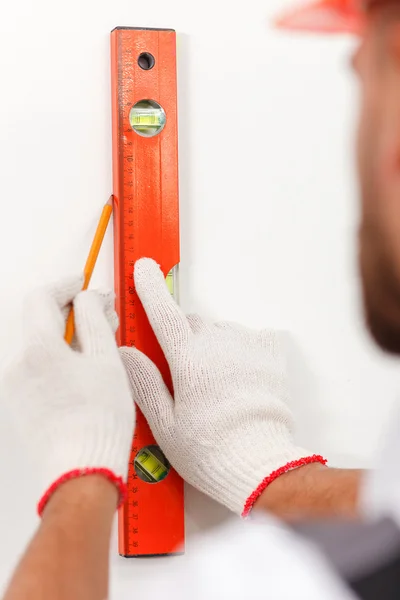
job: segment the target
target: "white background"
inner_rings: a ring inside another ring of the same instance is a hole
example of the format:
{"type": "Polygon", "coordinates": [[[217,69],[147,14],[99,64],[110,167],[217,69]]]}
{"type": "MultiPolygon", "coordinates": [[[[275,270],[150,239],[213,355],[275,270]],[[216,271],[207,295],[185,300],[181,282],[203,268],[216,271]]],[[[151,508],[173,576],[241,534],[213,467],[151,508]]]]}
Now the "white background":
{"type": "MultiPolygon", "coordinates": [[[[178,33],[181,223],[182,248],[181,299],[184,309],[260,327],[272,326],[286,331],[299,442],[330,459],[331,464],[343,466],[368,466],[396,395],[398,365],[378,354],[363,329],[356,272],[357,189],[353,164],[353,138],[358,89],[348,66],[353,40],[283,35],[269,30],[268,18],[287,3],[282,0],[248,0],[243,6],[227,0],[133,2],[126,0],[71,0],[65,3],[43,0],[2,1],[0,5],[0,174],[2,213],[0,221],[1,323],[0,360],[3,365],[21,339],[20,310],[23,296],[31,287],[82,269],[101,208],[111,190],[111,158],[109,32],[115,26],[173,27],[178,33]]],[[[29,460],[9,424],[6,410],[0,405],[0,585],[4,582],[36,523],[35,504],[40,493],[29,460]]],[[[172,559],[129,561],[118,558],[113,546],[113,592],[134,593],[136,598],[152,597],[157,583],[155,566],[172,559]]],[[[188,555],[193,532],[217,524],[227,516],[223,510],[193,491],[187,490],[188,555]]],[[[110,228],[94,278],[94,285],[112,285],[112,236],[110,228]]],[[[173,559],[185,567],[185,557],[173,559]]]]}

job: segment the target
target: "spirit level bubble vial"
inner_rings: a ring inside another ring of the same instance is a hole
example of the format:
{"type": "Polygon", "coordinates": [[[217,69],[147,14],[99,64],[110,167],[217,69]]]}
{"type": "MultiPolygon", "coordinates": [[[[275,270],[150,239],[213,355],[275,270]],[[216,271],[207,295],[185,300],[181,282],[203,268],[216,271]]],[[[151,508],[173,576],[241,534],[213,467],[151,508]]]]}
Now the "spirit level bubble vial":
{"type": "MultiPolygon", "coordinates": [[[[160,370],[166,383],[172,392],[171,379],[168,366],[134,289],[133,270],[136,260],[142,257],[150,257],[157,261],[165,275],[171,292],[176,295],[176,268],[180,259],[179,238],[176,55],[176,36],[173,30],[116,27],[111,33],[113,175],[114,215],[114,249],[116,306],[120,321],[117,340],[120,346],[134,346],[150,357],[160,370]]],[[[128,499],[119,512],[119,553],[126,557],[163,555],[183,552],[184,531],[183,481],[169,464],[154,439],[143,414],[136,408],[137,421],[130,458],[128,482],[128,499]]]]}

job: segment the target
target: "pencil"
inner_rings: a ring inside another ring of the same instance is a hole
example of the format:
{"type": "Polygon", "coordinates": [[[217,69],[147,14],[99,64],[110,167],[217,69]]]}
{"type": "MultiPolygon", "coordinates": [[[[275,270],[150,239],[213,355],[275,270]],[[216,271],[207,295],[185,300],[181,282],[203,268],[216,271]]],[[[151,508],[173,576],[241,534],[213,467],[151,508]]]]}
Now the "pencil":
{"type": "MultiPolygon", "coordinates": [[[[113,196],[110,196],[102,211],[100,218],[88,256],[84,269],[84,281],[82,291],[87,289],[91,278],[107,228],[112,212],[112,206],[113,196]]],[[[67,319],[64,339],[69,344],[71,344],[74,334],[74,314],[72,306],[67,319]]]]}

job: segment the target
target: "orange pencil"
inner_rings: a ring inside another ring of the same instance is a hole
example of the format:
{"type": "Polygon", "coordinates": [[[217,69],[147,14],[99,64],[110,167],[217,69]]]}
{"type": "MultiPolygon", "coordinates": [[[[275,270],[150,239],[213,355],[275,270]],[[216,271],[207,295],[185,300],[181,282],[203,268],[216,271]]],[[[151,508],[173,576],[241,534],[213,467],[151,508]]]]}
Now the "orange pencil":
{"type": "MultiPolygon", "coordinates": [[[[87,290],[99,253],[107,228],[112,212],[112,206],[113,196],[111,196],[105,205],[102,212],[88,256],[84,269],[84,281],[82,290],[87,290]]],[[[74,334],[74,317],[73,308],[71,308],[66,324],[65,334],[64,338],[67,343],[71,344],[74,334]]]]}

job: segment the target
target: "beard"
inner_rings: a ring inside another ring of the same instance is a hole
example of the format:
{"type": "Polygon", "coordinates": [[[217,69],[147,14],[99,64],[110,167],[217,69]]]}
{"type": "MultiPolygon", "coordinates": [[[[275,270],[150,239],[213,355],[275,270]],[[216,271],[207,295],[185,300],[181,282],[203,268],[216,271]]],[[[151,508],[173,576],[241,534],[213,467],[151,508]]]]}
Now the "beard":
{"type": "Polygon", "coordinates": [[[394,354],[400,354],[400,279],[395,261],[395,253],[387,242],[387,238],[376,220],[368,222],[364,219],[359,230],[359,266],[362,284],[364,311],[367,326],[376,343],[385,351],[394,354]]]}

